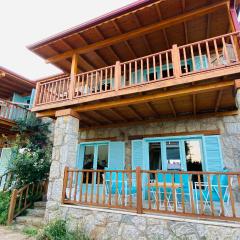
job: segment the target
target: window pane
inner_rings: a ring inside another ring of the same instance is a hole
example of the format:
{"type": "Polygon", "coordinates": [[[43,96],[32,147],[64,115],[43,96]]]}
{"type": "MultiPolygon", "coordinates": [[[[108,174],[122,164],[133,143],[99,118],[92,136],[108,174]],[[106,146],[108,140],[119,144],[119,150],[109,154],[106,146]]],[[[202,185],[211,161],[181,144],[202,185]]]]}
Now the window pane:
{"type": "MultiPolygon", "coordinates": [[[[85,146],[84,156],[83,169],[93,169],[94,155],[94,146],[85,146]]],[[[88,176],[88,183],[91,183],[92,181],[92,173],[89,173],[88,176]]],[[[84,173],[83,176],[83,182],[86,183],[87,179],[87,173],[84,173]]]]}
{"type": "MultiPolygon", "coordinates": [[[[187,171],[202,171],[202,162],[201,147],[200,143],[202,143],[198,140],[187,140],[189,141],[185,141],[185,149],[186,159],[187,171]]],[[[194,183],[197,182],[198,182],[198,176],[194,174],[192,176],[193,186],[195,186],[194,183]]],[[[202,182],[204,181],[203,176],[204,175],[200,175],[200,181],[202,182]]]]}
{"type": "Polygon", "coordinates": [[[150,168],[150,170],[162,170],[162,166],[161,151],[161,147],[160,143],[150,143],[149,146],[149,156],[150,164],[149,162],[150,168]]]}
{"type": "Polygon", "coordinates": [[[178,141],[168,141],[170,142],[166,142],[167,161],[167,169],[170,170],[181,170],[180,150],[180,149],[178,141]]]}
{"type": "MultiPolygon", "coordinates": [[[[99,145],[98,148],[98,156],[97,165],[97,169],[103,169],[107,167],[108,167],[108,145],[99,145]]],[[[100,183],[103,183],[103,174],[101,171],[100,176],[100,183]]],[[[96,177],[96,183],[98,183],[98,177],[96,177]]]]}
{"type": "Polygon", "coordinates": [[[189,141],[185,141],[185,150],[187,166],[187,171],[202,171],[202,161],[201,150],[200,141],[196,140],[187,140],[189,141]]]}

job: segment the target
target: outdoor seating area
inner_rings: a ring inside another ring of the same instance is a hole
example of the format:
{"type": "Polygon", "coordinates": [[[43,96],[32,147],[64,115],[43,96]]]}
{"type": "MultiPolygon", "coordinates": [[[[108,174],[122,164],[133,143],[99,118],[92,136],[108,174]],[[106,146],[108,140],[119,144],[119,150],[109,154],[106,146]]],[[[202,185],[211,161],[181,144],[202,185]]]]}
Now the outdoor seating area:
{"type": "Polygon", "coordinates": [[[71,204],[84,205],[114,209],[115,208],[127,211],[136,211],[139,213],[171,214],[176,215],[197,216],[201,218],[209,218],[233,220],[239,221],[240,217],[239,206],[239,192],[240,174],[226,171],[218,172],[192,172],[162,171],[149,171],[141,170],[139,167],[135,170],[124,170],[120,171],[100,170],[91,170],[65,169],[63,196],[63,204],[71,204]]]}

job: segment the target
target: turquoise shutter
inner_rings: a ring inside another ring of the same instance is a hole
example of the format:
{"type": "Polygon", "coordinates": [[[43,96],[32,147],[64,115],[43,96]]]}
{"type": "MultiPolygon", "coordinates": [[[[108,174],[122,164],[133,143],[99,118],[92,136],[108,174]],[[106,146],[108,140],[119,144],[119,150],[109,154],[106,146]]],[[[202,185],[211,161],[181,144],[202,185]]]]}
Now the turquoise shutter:
{"type": "Polygon", "coordinates": [[[31,109],[33,105],[34,101],[35,95],[36,90],[34,89],[32,89],[30,100],[30,104],[29,108],[31,109]]]}
{"type": "Polygon", "coordinates": [[[221,148],[220,142],[220,138],[218,135],[215,135],[211,136],[205,136],[203,137],[203,141],[205,157],[205,166],[207,171],[222,171],[223,167],[223,162],[221,148]]]}
{"type": "Polygon", "coordinates": [[[85,146],[80,144],[78,145],[77,158],[76,164],[77,168],[82,169],[83,167],[84,156],[85,146]]]}
{"type": "Polygon", "coordinates": [[[108,170],[124,170],[125,162],[125,142],[110,142],[109,144],[109,148],[108,165],[108,170]]]}
{"type": "Polygon", "coordinates": [[[0,175],[4,174],[6,171],[9,165],[11,157],[11,148],[2,148],[2,152],[0,158],[0,175]]]}
{"type": "Polygon", "coordinates": [[[135,170],[137,166],[142,167],[140,168],[144,169],[144,163],[143,158],[144,160],[143,153],[143,141],[141,140],[133,140],[132,143],[132,169],[135,170]]]}

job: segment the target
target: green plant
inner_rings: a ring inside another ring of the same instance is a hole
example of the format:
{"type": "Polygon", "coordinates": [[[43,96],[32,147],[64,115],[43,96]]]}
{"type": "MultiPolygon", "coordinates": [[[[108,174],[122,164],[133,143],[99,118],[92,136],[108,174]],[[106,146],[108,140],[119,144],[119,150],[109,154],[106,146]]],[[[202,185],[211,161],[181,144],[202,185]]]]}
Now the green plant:
{"type": "Polygon", "coordinates": [[[57,220],[53,222],[52,222],[43,229],[41,233],[37,236],[37,240],[90,240],[90,239],[82,230],[78,229],[74,231],[68,231],[66,225],[66,221],[62,220],[57,220]]]}
{"type": "Polygon", "coordinates": [[[26,227],[21,231],[26,235],[32,237],[36,236],[38,233],[38,229],[34,227],[26,227]]]}
{"type": "Polygon", "coordinates": [[[10,204],[11,193],[7,192],[0,192],[0,223],[1,225],[5,225],[7,221],[8,215],[9,204],[10,204]]]}
{"type": "Polygon", "coordinates": [[[11,130],[18,132],[12,153],[12,158],[10,166],[10,170],[14,173],[16,181],[16,187],[21,187],[28,183],[37,182],[42,180],[46,177],[49,172],[50,168],[51,150],[52,146],[49,140],[49,123],[44,122],[40,119],[37,119],[34,115],[25,120],[21,120],[17,121],[17,126],[11,130]]]}

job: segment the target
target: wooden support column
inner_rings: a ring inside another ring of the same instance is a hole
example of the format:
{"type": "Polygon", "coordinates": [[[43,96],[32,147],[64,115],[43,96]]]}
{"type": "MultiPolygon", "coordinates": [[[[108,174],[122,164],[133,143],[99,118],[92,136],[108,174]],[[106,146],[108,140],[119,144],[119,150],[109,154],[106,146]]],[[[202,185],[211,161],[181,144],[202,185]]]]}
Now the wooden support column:
{"type": "Polygon", "coordinates": [[[37,106],[35,105],[39,103],[40,89],[40,84],[41,83],[37,82],[36,87],[36,94],[34,100],[33,107],[37,106]]]}
{"type": "Polygon", "coordinates": [[[115,65],[115,90],[118,91],[121,87],[121,66],[120,61],[117,61],[115,65]]]}
{"type": "Polygon", "coordinates": [[[141,169],[142,168],[138,167],[136,169],[136,176],[137,192],[137,212],[138,214],[142,214],[143,212],[142,197],[142,182],[141,169]]]}
{"type": "Polygon", "coordinates": [[[78,54],[73,54],[72,59],[71,70],[70,79],[69,94],[69,99],[73,99],[74,93],[74,88],[77,72],[78,74],[78,54]]]}
{"type": "Polygon", "coordinates": [[[173,66],[174,76],[177,78],[181,76],[180,60],[180,57],[179,50],[176,44],[175,43],[172,47],[172,60],[173,66]]]}

